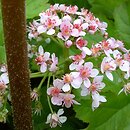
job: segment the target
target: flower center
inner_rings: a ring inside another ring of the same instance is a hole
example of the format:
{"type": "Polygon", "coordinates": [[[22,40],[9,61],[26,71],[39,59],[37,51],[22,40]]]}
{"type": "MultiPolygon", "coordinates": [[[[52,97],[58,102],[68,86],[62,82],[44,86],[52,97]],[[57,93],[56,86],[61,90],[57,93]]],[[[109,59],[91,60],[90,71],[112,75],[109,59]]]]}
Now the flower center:
{"type": "Polygon", "coordinates": [[[80,72],[81,77],[84,78],[89,77],[90,74],[88,69],[87,68],[85,69],[81,69],[80,72]]]}
{"type": "Polygon", "coordinates": [[[63,79],[65,83],[70,83],[72,80],[72,78],[70,74],[66,74],[63,78],[63,79]]]}
{"type": "Polygon", "coordinates": [[[60,90],[56,87],[54,87],[51,92],[51,95],[54,96],[58,96],[58,95],[60,92],[60,90]]]}
{"type": "Polygon", "coordinates": [[[39,56],[34,60],[38,63],[40,63],[44,61],[44,57],[45,56],[41,55],[39,56]]]}

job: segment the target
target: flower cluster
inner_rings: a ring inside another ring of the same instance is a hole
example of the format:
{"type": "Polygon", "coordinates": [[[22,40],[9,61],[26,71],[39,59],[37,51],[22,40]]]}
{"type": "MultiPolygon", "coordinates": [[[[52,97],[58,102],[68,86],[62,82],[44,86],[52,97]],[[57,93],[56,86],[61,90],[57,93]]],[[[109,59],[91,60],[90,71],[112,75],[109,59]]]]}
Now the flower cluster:
{"type": "MultiPolygon", "coordinates": [[[[81,96],[91,96],[92,100],[92,108],[93,110],[99,107],[100,103],[107,101],[105,97],[100,94],[105,85],[103,79],[105,74],[110,81],[114,81],[113,72],[117,70],[120,71],[124,85],[124,86],[119,93],[124,91],[126,94],[130,92],[129,86],[130,83],[124,83],[130,76],[130,55],[129,50],[126,49],[123,42],[119,40],[112,38],[113,37],[108,38],[107,27],[107,23],[102,22],[86,9],[83,8],[79,11],[77,6],[67,6],[63,4],[59,5],[60,4],[54,4],[56,5],[51,5],[49,9],[40,13],[39,15],[39,19],[33,21],[28,29],[28,37],[30,40],[34,38],[35,39],[40,37],[45,34],[47,34],[48,38],[53,38],[61,44],[63,43],[63,50],[70,49],[75,49],[75,54],[71,55],[67,54],[68,57],[64,57],[64,63],[68,65],[69,71],[63,75],[58,76],[53,74],[56,78],[53,78],[53,85],[47,87],[47,95],[51,98],[51,102],[53,105],[64,106],[67,108],[69,108],[74,104],[80,105],[74,98],[77,96],[73,94],[73,89],[77,89],[81,90],[81,96]],[[97,43],[90,43],[85,36],[88,34],[94,35],[95,33],[101,34],[103,40],[97,43]],[[68,58],[72,61],[69,65],[65,62],[68,58]],[[97,64],[91,60],[94,58],[99,61],[97,64]]],[[[57,70],[58,59],[53,52],[51,59],[50,57],[50,53],[43,50],[42,46],[39,46],[38,53],[36,53],[36,58],[35,60],[40,67],[40,72],[44,73],[48,70],[52,72],[56,72],[63,68],[59,65],[57,70]]],[[[61,121],[59,116],[60,114],[53,113],[48,115],[47,123],[50,123],[50,127],[54,127],[63,122],[61,121]]]]}

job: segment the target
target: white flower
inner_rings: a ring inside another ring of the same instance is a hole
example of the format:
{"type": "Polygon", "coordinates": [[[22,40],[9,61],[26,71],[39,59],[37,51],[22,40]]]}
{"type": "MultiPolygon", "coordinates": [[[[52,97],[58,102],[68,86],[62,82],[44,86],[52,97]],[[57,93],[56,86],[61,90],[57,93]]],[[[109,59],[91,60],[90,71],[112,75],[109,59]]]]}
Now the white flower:
{"type": "Polygon", "coordinates": [[[107,101],[105,97],[100,95],[98,94],[100,93],[96,93],[92,94],[92,100],[93,98],[92,107],[93,110],[98,107],[99,107],[101,101],[102,102],[106,102],[107,101]]]}
{"type": "Polygon", "coordinates": [[[66,123],[67,117],[65,116],[60,116],[64,113],[63,109],[59,109],[56,115],[56,113],[50,113],[47,118],[46,124],[50,124],[51,129],[52,128],[54,128],[58,125],[61,126],[65,121],[66,123]]]}

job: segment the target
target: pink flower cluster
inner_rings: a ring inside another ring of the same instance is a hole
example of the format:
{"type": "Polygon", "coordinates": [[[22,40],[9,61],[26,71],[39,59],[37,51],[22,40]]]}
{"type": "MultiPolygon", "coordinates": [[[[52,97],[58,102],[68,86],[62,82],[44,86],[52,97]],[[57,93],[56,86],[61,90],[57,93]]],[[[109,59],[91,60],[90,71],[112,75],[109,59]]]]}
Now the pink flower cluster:
{"type": "MultiPolygon", "coordinates": [[[[69,72],[65,74],[60,79],[57,75],[55,80],[53,78],[53,85],[48,88],[47,91],[48,96],[50,96],[52,104],[68,108],[70,108],[73,104],[80,105],[75,99],[75,95],[73,93],[73,89],[77,89],[81,90],[81,96],[90,96],[92,99],[92,110],[94,110],[99,106],[101,102],[106,102],[106,97],[99,94],[105,86],[105,83],[103,82],[104,74],[109,80],[113,81],[114,79],[113,75],[113,71],[119,70],[122,76],[122,80],[126,80],[130,78],[130,51],[125,48],[123,42],[119,40],[115,40],[113,37],[108,38],[108,33],[106,32],[107,24],[108,23],[102,22],[86,9],[82,9],[79,11],[77,6],[67,6],[63,4],[59,5],[60,4],[54,4],[56,5],[51,5],[49,9],[39,14],[39,19],[33,21],[28,29],[29,33],[28,34],[28,39],[39,38],[42,34],[46,33],[49,38],[56,38],[57,41],[63,41],[65,49],[75,49],[77,53],[73,55],[68,55],[70,56],[65,58],[73,60],[68,66],[69,68],[69,72]],[[93,35],[97,32],[103,36],[103,40],[97,43],[90,44],[88,39],[84,37],[87,33],[93,35]],[[94,58],[100,62],[97,64],[92,61],[93,57],[94,58]]],[[[44,73],[48,69],[52,72],[56,72],[57,70],[58,59],[53,52],[51,59],[49,52],[44,52],[42,46],[39,46],[38,54],[35,60],[40,67],[40,71],[44,73]]],[[[47,123],[50,123],[50,127],[54,127],[63,122],[59,116],[60,114],[53,113],[48,115],[47,123]]],[[[119,93],[123,92],[130,93],[130,83],[126,83],[119,93]]]]}

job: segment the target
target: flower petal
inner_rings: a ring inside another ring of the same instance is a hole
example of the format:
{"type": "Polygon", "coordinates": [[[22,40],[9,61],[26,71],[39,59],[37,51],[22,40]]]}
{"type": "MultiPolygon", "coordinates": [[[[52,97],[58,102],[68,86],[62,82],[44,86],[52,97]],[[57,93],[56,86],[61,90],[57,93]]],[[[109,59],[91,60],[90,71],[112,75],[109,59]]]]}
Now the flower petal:
{"type": "Polygon", "coordinates": [[[92,52],[89,48],[85,47],[82,47],[82,50],[85,54],[90,55],[92,54],[92,52]]]}
{"type": "Polygon", "coordinates": [[[70,85],[66,83],[62,88],[63,91],[66,92],[70,91],[70,85]]]}
{"type": "Polygon", "coordinates": [[[105,73],[108,78],[112,81],[113,81],[113,75],[108,71],[105,72],[105,73]]]}
{"type": "Polygon", "coordinates": [[[49,29],[47,32],[48,35],[53,35],[55,32],[55,30],[53,29],[49,29]]]}

